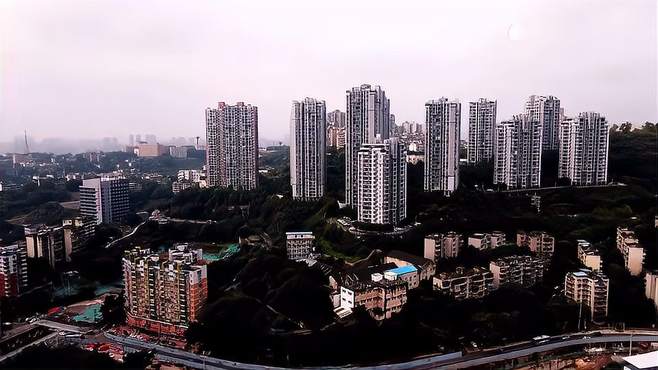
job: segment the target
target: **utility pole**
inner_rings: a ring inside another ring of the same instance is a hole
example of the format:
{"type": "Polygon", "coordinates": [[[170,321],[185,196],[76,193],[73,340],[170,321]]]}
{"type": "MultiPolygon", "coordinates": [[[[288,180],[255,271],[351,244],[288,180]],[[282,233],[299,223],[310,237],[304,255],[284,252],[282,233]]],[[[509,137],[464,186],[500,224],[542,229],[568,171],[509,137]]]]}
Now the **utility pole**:
{"type": "Polygon", "coordinates": [[[633,335],[632,331],[630,335],[629,346],[629,353],[628,353],[630,357],[632,354],[632,339],[633,335]]]}

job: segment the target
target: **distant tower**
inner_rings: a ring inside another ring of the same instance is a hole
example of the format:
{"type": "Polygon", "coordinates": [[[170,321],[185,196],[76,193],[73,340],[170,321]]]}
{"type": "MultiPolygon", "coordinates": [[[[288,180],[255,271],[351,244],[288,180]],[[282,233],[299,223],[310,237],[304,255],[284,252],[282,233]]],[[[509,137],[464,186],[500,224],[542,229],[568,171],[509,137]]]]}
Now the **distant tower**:
{"type": "Polygon", "coordinates": [[[25,129],[24,134],[25,152],[24,154],[30,154],[30,151],[28,141],[27,132],[25,129]]]}

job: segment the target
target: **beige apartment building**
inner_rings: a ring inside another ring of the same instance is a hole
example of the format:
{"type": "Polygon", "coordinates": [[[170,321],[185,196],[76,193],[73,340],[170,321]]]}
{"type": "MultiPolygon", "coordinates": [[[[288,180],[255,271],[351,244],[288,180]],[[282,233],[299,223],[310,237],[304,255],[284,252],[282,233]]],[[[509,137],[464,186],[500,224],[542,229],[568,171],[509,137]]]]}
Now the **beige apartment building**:
{"type": "Polygon", "coordinates": [[[636,276],[642,273],[645,255],[644,248],[639,243],[634,231],[623,227],[618,227],[616,241],[617,247],[622,254],[624,258],[626,268],[632,275],[636,276]]]}
{"type": "Polygon", "coordinates": [[[433,282],[434,290],[438,290],[446,294],[450,295],[459,300],[463,299],[478,298],[482,298],[490,293],[494,289],[493,284],[493,274],[485,268],[479,267],[467,270],[462,267],[458,267],[455,272],[449,273],[445,272],[441,273],[434,277],[433,282]]]}
{"type": "Polygon", "coordinates": [[[371,316],[377,320],[382,320],[390,318],[394,314],[400,312],[407,300],[407,283],[401,279],[394,278],[380,273],[372,273],[370,281],[352,280],[344,283],[340,288],[340,307],[346,310],[350,310],[360,306],[364,306],[371,316]]]}
{"type": "Polygon", "coordinates": [[[588,268],[594,271],[600,271],[602,268],[602,262],[600,252],[587,241],[585,240],[577,240],[577,248],[578,258],[583,265],[588,268]]]}
{"type": "Polygon", "coordinates": [[[531,287],[543,280],[544,268],[544,261],[540,258],[529,256],[509,256],[497,259],[490,262],[489,269],[493,276],[493,288],[498,289],[499,287],[512,284],[524,287],[531,287]]]}
{"type": "Polygon", "coordinates": [[[493,231],[490,233],[476,233],[469,236],[468,241],[468,246],[471,246],[479,250],[494,249],[506,243],[506,236],[504,232],[498,231],[493,231]]]}
{"type": "Polygon", "coordinates": [[[527,233],[524,231],[519,231],[517,234],[517,246],[528,248],[533,252],[540,256],[544,256],[551,257],[555,248],[555,241],[554,237],[543,231],[534,231],[527,233]]]}
{"type": "Polygon", "coordinates": [[[654,270],[652,271],[647,271],[645,277],[645,294],[647,298],[653,301],[654,305],[658,308],[658,271],[654,270]]]}
{"type": "Polygon", "coordinates": [[[602,272],[596,272],[586,269],[582,269],[578,271],[565,274],[565,284],[564,291],[567,298],[575,302],[583,305],[589,312],[591,320],[595,322],[603,322],[608,313],[609,280],[602,272]]]}
{"type": "Polygon", "coordinates": [[[458,256],[462,243],[462,236],[454,232],[450,231],[445,233],[427,235],[424,240],[424,257],[435,262],[440,259],[445,258],[453,258],[458,256]]]}

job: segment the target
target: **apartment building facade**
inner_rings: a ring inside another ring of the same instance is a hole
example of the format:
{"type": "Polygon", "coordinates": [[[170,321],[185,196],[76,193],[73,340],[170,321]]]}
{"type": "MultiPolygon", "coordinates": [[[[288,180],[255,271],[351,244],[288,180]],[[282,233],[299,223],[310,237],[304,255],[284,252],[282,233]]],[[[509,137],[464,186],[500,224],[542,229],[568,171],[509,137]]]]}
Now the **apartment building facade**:
{"type": "Polygon", "coordinates": [[[658,271],[654,270],[650,271],[647,271],[645,275],[645,294],[647,298],[651,300],[654,304],[654,305],[658,310],[658,271]]]}
{"type": "Polygon", "coordinates": [[[354,209],[359,209],[359,159],[358,154],[363,144],[380,143],[389,138],[391,130],[390,119],[390,101],[381,87],[364,84],[346,91],[346,105],[345,144],[345,163],[346,169],[345,182],[345,202],[354,209]]]}
{"type": "Polygon", "coordinates": [[[572,185],[602,185],[607,183],[607,178],[609,143],[609,127],[606,118],[597,112],[582,112],[575,118],[569,118],[560,123],[560,132],[558,177],[570,179],[572,185]]]}
{"type": "Polygon", "coordinates": [[[493,274],[487,269],[480,267],[476,267],[468,270],[462,267],[458,267],[455,272],[450,273],[446,272],[441,273],[434,277],[433,282],[434,290],[438,290],[459,300],[466,299],[473,299],[482,298],[491,293],[494,289],[493,282],[493,274]]]}
{"type": "Polygon", "coordinates": [[[643,270],[645,255],[645,251],[643,247],[640,243],[634,231],[624,227],[618,227],[617,230],[616,242],[617,248],[623,256],[626,268],[632,275],[637,276],[641,274],[643,270]]]}
{"type": "Polygon", "coordinates": [[[603,322],[608,313],[609,280],[602,272],[596,272],[586,269],[582,269],[578,271],[565,274],[565,284],[564,288],[565,296],[570,300],[583,305],[589,313],[591,320],[595,322],[603,322]]]}
{"type": "Polygon", "coordinates": [[[553,255],[555,248],[555,238],[549,234],[543,231],[534,231],[528,232],[522,231],[518,231],[516,241],[517,246],[530,249],[533,252],[540,256],[544,256],[549,257],[553,255]]]}
{"type": "Polygon", "coordinates": [[[83,248],[86,242],[95,236],[95,227],[96,225],[95,218],[88,216],[80,216],[72,218],[64,219],[62,222],[64,250],[64,257],[66,262],[70,262],[72,254],[80,252],[83,248]]]}
{"type": "Polygon", "coordinates": [[[462,246],[462,235],[452,231],[443,233],[431,234],[424,237],[424,257],[433,261],[436,263],[439,259],[457,257],[462,246]]]}
{"type": "Polygon", "coordinates": [[[55,268],[59,264],[65,261],[64,236],[63,226],[56,227],[48,226],[42,224],[38,224],[24,227],[27,258],[45,258],[51,267],[55,268]]]}
{"type": "Polygon", "coordinates": [[[601,271],[602,267],[602,261],[601,256],[599,251],[586,240],[577,240],[577,252],[579,261],[587,268],[593,271],[601,271]]]}
{"type": "Polygon", "coordinates": [[[312,253],[314,249],[315,238],[312,232],[307,231],[305,232],[286,232],[286,246],[287,258],[293,260],[304,259],[308,258],[312,253]]]}
{"type": "Polygon", "coordinates": [[[357,218],[360,222],[376,224],[390,224],[395,225],[407,217],[407,172],[406,149],[396,138],[386,139],[383,143],[368,143],[362,144],[358,152],[358,165],[357,218]]]}
{"type": "Polygon", "coordinates": [[[497,100],[491,101],[485,98],[481,98],[477,101],[469,103],[469,134],[467,154],[467,160],[469,164],[474,164],[484,162],[489,162],[493,160],[493,153],[495,133],[497,108],[497,100]]]}
{"type": "Polygon", "coordinates": [[[206,108],[206,131],[207,139],[206,150],[207,180],[208,186],[216,186],[244,190],[253,190],[257,188],[258,182],[258,110],[256,106],[239,102],[234,105],[229,105],[224,102],[219,102],[217,109],[206,108]]]}
{"type": "Polygon", "coordinates": [[[25,244],[21,242],[16,244],[4,246],[0,246],[0,297],[16,297],[28,290],[27,254],[25,244]]]}
{"type": "Polygon", "coordinates": [[[541,183],[542,134],[542,125],[527,114],[515,115],[512,120],[504,121],[497,124],[495,132],[494,161],[494,174],[493,183],[506,185],[510,189],[539,187],[541,183]]]}
{"type": "Polygon", "coordinates": [[[292,190],[292,195],[294,199],[306,201],[315,201],[324,196],[326,179],[326,106],[324,101],[308,98],[301,101],[293,101],[290,123],[290,179],[292,190]]]}
{"type": "Polygon", "coordinates": [[[512,284],[528,288],[543,281],[544,267],[544,261],[540,258],[529,256],[507,256],[491,261],[489,267],[493,277],[493,288],[498,289],[499,287],[512,284]]]}
{"type": "Polygon", "coordinates": [[[461,103],[456,100],[450,101],[446,98],[441,98],[437,100],[430,100],[425,105],[426,126],[425,143],[424,191],[441,191],[448,195],[457,189],[459,182],[459,156],[461,113],[461,103]]]}
{"type": "Polygon", "coordinates": [[[386,319],[391,318],[393,314],[399,313],[407,300],[407,282],[400,279],[395,278],[391,275],[385,276],[380,273],[373,273],[371,277],[370,281],[354,280],[346,282],[340,287],[340,307],[351,310],[362,305],[370,314],[374,318],[379,321],[386,319]]]}
{"type": "Polygon", "coordinates": [[[561,116],[560,100],[553,96],[545,96],[531,95],[525,105],[525,113],[529,115],[531,119],[538,122],[542,130],[542,150],[558,150],[559,144],[559,127],[561,116]]]}
{"type": "Polygon", "coordinates": [[[125,220],[130,208],[129,192],[130,192],[128,180],[121,176],[106,175],[98,178],[89,179],[85,179],[79,189],[80,193],[80,214],[84,217],[92,217],[97,224],[106,223],[119,223],[125,220]]]}
{"type": "Polygon", "coordinates": [[[468,237],[467,245],[475,248],[479,250],[494,249],[506,243],[506,234],[501,231],[493,231],[489,233],[475,233],[468,237]]]}
{"type": "Polygon", "coordinates": [[[198,320],[201,311],[207,300],[207,269],[202,257],[202,250],[189,250],[186,245],[179,245],[170,249],[166,255],[161,255],[139,247],[126,251],[122,260],[125,291],[125,306],[128,325],[136,327],[160,334],[183,336],[190,323],[198,320]]]}

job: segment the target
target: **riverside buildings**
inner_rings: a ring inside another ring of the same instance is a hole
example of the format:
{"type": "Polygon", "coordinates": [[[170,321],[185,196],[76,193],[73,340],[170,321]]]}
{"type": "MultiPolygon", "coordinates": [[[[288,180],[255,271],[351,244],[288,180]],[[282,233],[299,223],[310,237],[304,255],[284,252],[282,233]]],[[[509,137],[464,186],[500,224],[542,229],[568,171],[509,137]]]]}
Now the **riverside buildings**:
{"type": "Polygon", "coordinates": [[[239,102],[234,105],[229,105],[219,101],[217,109],[206,108],[206,125],[207,145],[206,149],[207,163],[207,180],[208,186],[215,186],[245,190],[253,190],[257,188],[258,178],[258,110],[256,106],[239,102]]]}
{"type": "Polygon", "coordinates": [[[457,189],[459,182],[459,157],[461,110],[461,103],[455,100],[450,102],[446,97],[436,100],[430,100],[425,105],[426,126],[424,180],[424,191],[441,191],[448,195],[457,189]]]}
{"type": "Polygon", "coordinates": [[[182,336],[190,323],[196,321],[207,299],[207,270],[203,260],[201,249],[195,250],[188,249],[186,245],[178,245],[168,251],[166,255],[161,255],[139,247],[126,251],[122,260],[125,291],[125,306],[128,324],[140,328],[161,334],[170,334],[182,336]]]}
{"type": "Polygon", "coordinates": [[[81,216],[92,217],[97,224],[106,223],[118,223],[123,221],[127,215],[129,210],[129,182],[124,178],[120,176],[112,176],[108,175],[92,179],[85,179],[80,187],[80,212],[81,216]]]}
{"type": "Polygon", "coordinates": [[[539,187],[541,183],[542,132],[541,123],[527,114],[515,115],[512,120],[500,122],[496,127],[494,157],[494,175],[493,180],[494,184],[504,184],[510,189],[539,187]]]}
{"type": "Polygon", "coordinates": [[[561,114],[560,100],[553,96],[543,96],[531,95],[525,105],[525,113],[529,116],[530,120],[538,122],[542,131],[541,138],[542,144],[541,149],[545,151],[548,150],[558,150],[559,140],[559,126],[561,114]]]}
{"type": "Polygon", "coordinates": [[[391,130],[390,121],[390,102],[381,87],[364,84],[346,91],[346,102],[347,106],[345,136],[345,161],[346,171],[345,198],[347,205],[359,210],[359,152],[363,144],[381,143],[389,138],[391,130]]]}
{"type": "Polygon", "coordinates": [[[577,118],[569,118],[560,123],[559,164],[559,178],[569,178],[572,185],[601,185],[607,183],[607,176],[609,141],[609,128],[607,120],[601,114],[594,112],[580,113],[577,118]]]}
{"type": "Polygon", "coordinates": [[[396,138],[386,139],[383,143],[365,143],[361,145],[357,155],[358,162],[357,187],[357,214],[359,222],[378,224],[397,224],[406,217],[407,205],[407,172],[406,149],[396,138]]]}
{"type": "Polygon", "coordinates": [[[469,164],[473,164],[483,162],[488,162],[493,160],[494,137],[496,123],[497,101],[492,101],[482,98],[477,101],[469,103],[469,137],[467,153],[467,160],[469,164]]]}
{"type": "Polygon", "coordinates": [[[578,271],[567,273],[565,277],[565,284],[564,288],[565,296],[569,299],[584,306],[589,312],[591,320],[595,322],[601,322],[607,316],[608,312],[609,280],[602,272],[596,272],[586,269],[582,269],[578,271]]]}
{"type": "Polygon", "coordinates": [[[313,201],[320,199],[325,194],[326,170],[326,109],[325,102],[306,97],[303,101],[293,101],[292,106],[290,129],[290,178],[293,199],[313,201]]]}

